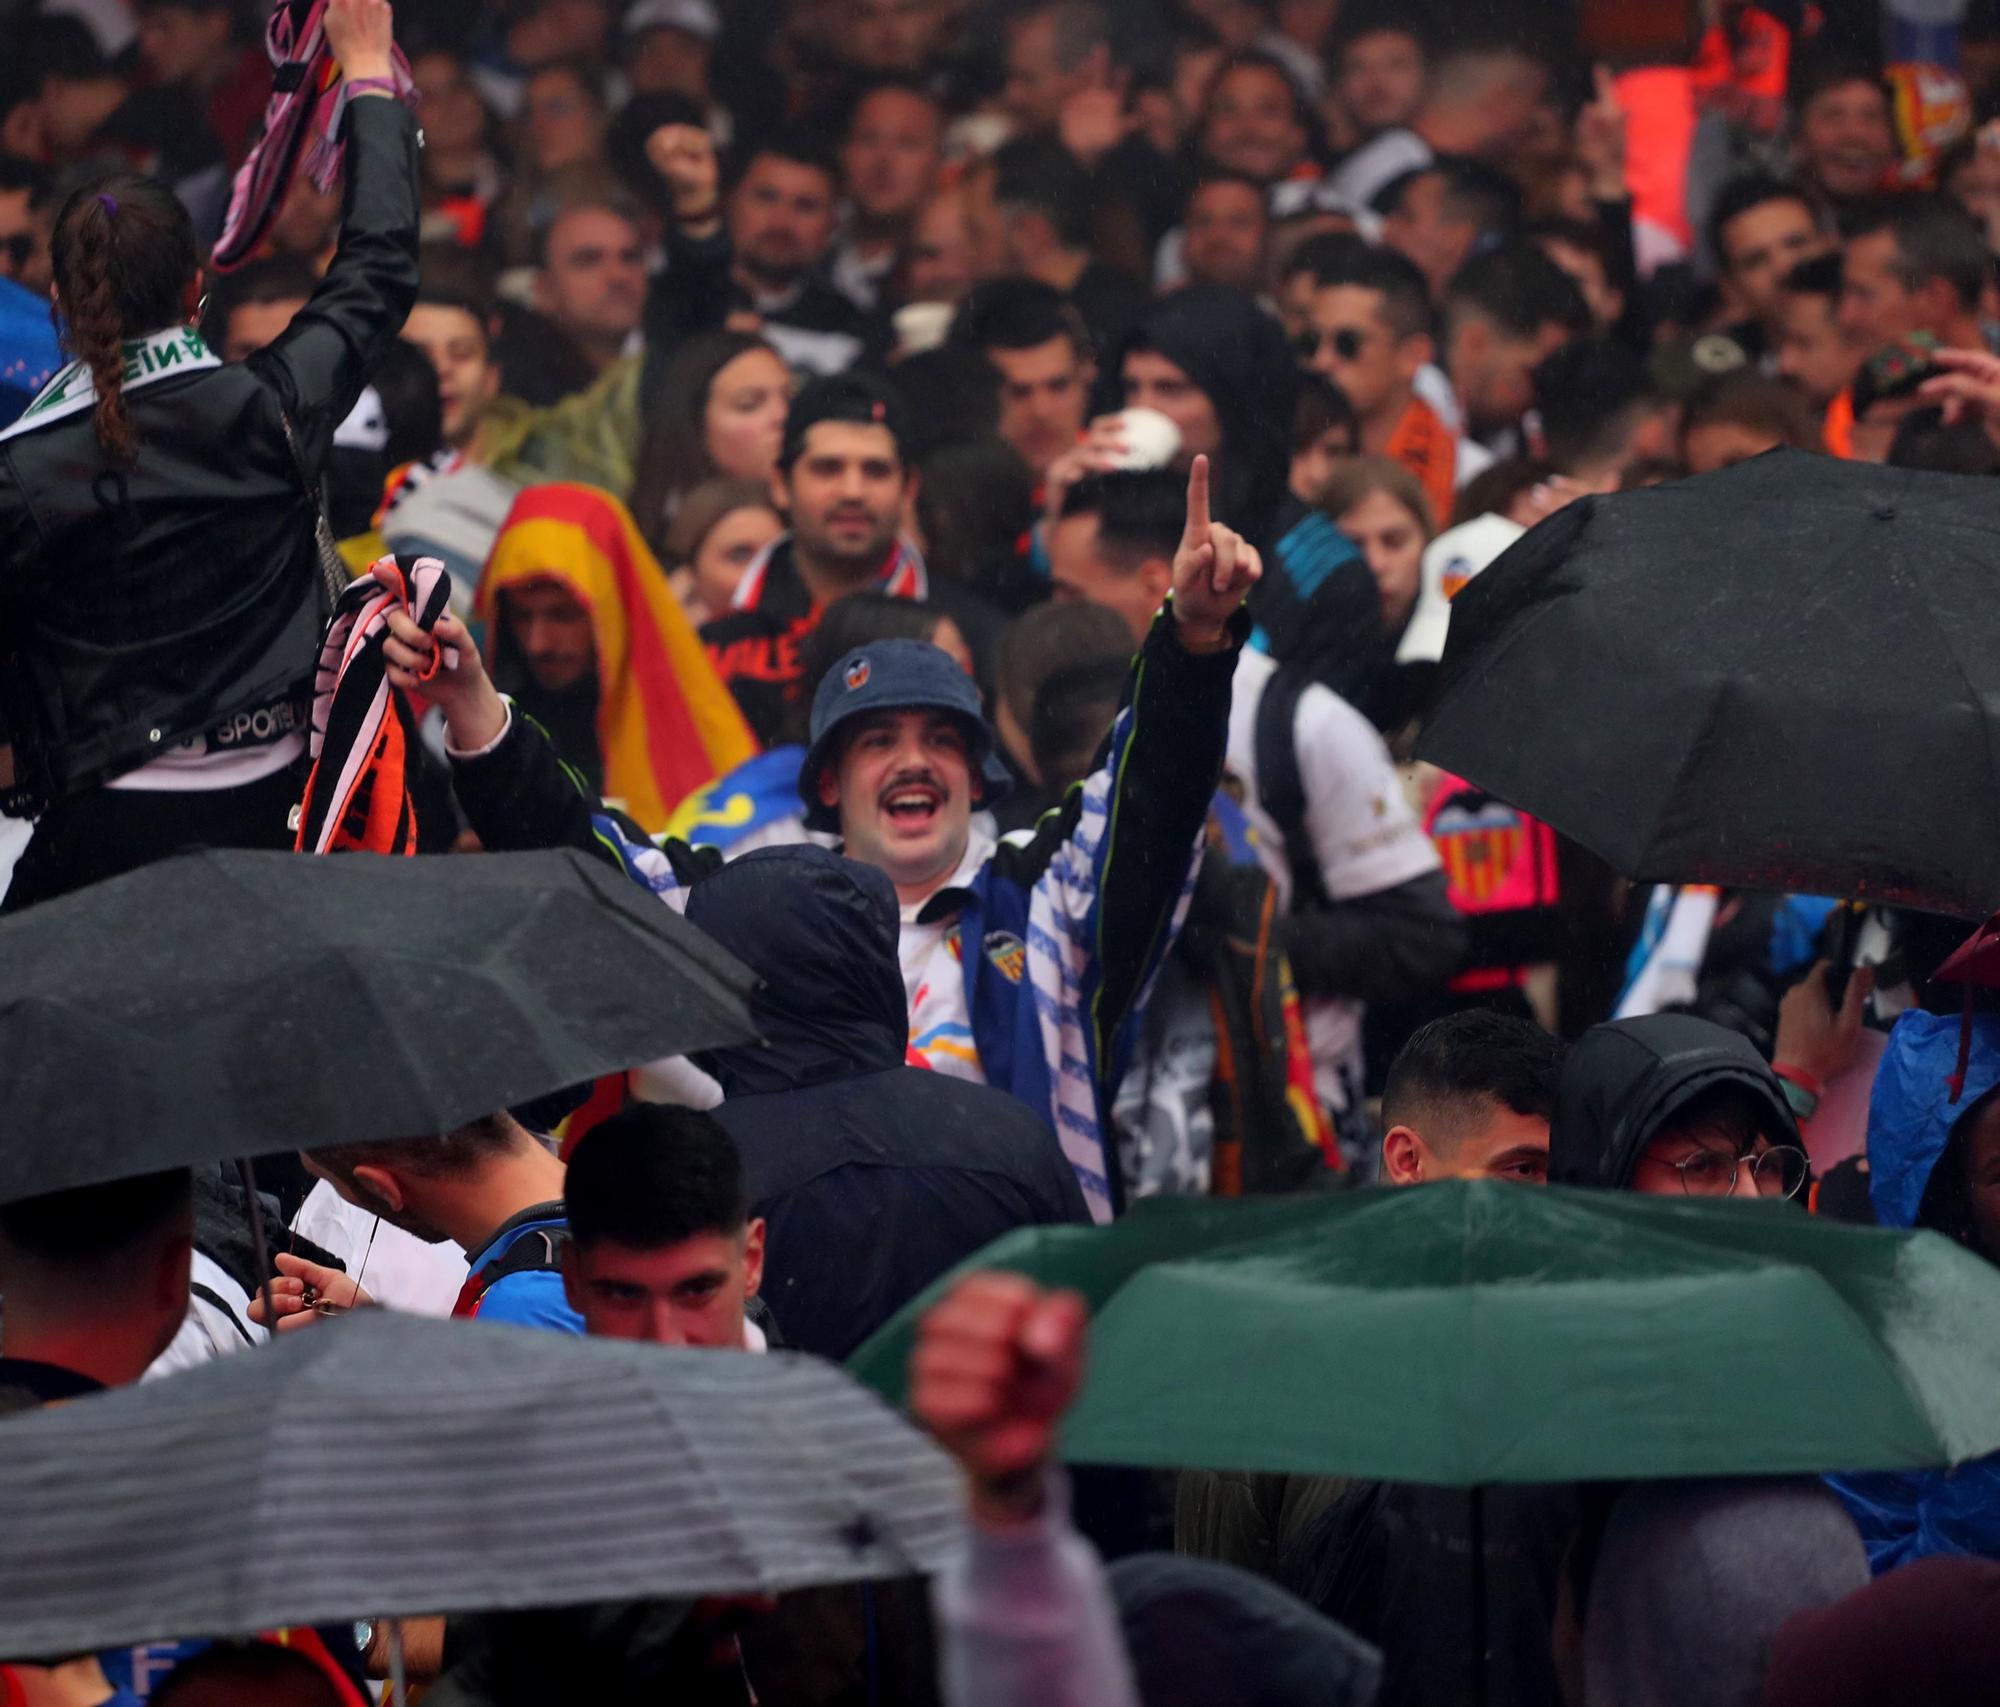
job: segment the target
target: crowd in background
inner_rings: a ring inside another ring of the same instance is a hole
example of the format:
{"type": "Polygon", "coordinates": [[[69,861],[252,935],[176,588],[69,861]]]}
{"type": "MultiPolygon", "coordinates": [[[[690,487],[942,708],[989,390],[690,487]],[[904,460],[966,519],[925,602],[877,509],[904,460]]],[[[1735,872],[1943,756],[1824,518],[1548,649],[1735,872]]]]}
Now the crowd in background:
{"type": "MultiPolygon", "coordinates": [[[[0,1404],[52,1403],[369,1301],[607,1337],[845,1357],[938,1275],[1013,1226],[1116,1221],[1135,1200],[1478,1177],[1685,1196],[1796,1198],[1823,1214],[1933,1228],[2000,1259],[2000,1034],[1966,1020],[1961,1116],[1898,1101],[1895,1074],[1938,1051],[1922,984],[1955,938],[1934,919],[1879,916],[1883,971],[1827,982],[1827,900],[1627,883],[1516,806],[1415,759],[1460,589],[1572,501],[1704,476],[1775,450],[1989,478],[2000,471],[2000,7],[1849,3],[1485,5],[1432,0],[402,0],[350,113],[340,173],[288,177],[252,256],[202,275],[273,93],[263,16],[235,0],[44,0],[0,12],[0,308],[56,306],[99,407],[71,417],[52,363],[0,347],[20,420],[0,438],[0,842],[17,914],[195,842],[308,848],[333,664],[311,703],[324,588],[300,567],[317,506],[341,559],[330,608],[365,632],[412,733],[392,830],[335,815],[321,845],[442,854],[573,846],[617,864],[753,969],[762,1046],[654,1062],[559,1108],[498,1113],[444,1137],[316,1146],[274,1173],[292,1240],[270,1297],[237,1249],[242,1203],[206,1176],[128,1184],[115,1199],[0,1209],[0,1404]],[[1897,1015],[1866,1148],[1815,1128],[1823,1101],[1897,1015]],[[207,1316],[138,1303],[177,1251],[214,1301],[207,1316]],[[200,379],[155,375],[149,344],[186,323],[200,379]],[[118,559],[137,577],[100,598],[74,566],[118,559]],[[417,622],[419,561],[450,576],[417,622]],[[73,1289],[107,1275],[81,1336],[73,1289]],[[231,401],[172,413],[176,384],[231,401]]],[[[1772,1645],[1780,1630],[1928,1553],[2000,1553],[1992,1460],[1959,1478],[1660,1493],[1599,1510],[1570,1486],[1502,1503],[1483,1542],[1417,1486],[1184,1477],[1173,1501],[1078,1477],[1078,1521],[1107,1552],[1151,1530],[1262,1573],[1379,1649],[1383,1702],[1461,1699],[1425,1638],[1424,1587],[1470,1546],[1495,1550],[1495,1701],[1825,1701],[1824,1641],[1772,1645]],[[1754,1606],[1705,1577],[1720,1554],[1782,1574],[1754,1606]]],[[[1012,1645],[1038,1629],[1071,1701],[1164,1700],[1047,1468],[1083,1332],[1061,1303],[986,1276],[926,1325],[912,1404],[971,1474],[974,1516],[1037,1584],[979,1558],[937,1598],[951,1700],[1025,1703],[1038,1685],[1012,1645]]],[[[699,1673],[718,1699],[825,1700],[769,1656],[859,1640],[845,1605],[709,1645],[567,1629],[550,1649],[607,1690],[699,1673]]],[[[414,1636],[418,1668],[495,1701],[550,1661],[504,1620],[414,1636]]],[[[371,0],[335,0],[346,54],[371,0]]]]}

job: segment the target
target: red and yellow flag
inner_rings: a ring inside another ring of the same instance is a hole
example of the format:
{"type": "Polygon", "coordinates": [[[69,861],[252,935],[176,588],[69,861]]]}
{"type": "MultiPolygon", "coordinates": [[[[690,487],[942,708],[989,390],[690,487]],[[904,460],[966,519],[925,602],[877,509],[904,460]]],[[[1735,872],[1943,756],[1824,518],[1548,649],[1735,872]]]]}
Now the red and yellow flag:
{"type": "Polygon", "coordinates": [[[676,802],[756,753],[757,743],[670,589],[665,575],[621,502],[599,488],[557,482],[528,488],[517,496],[481,576],[476,598],[491,663],[499,634],[498,599],[509,587],[536,580],[558,580],[590,613],[595,637],[600,693],[597,726],[607,794],[652,834],[664,830],[676,802]]]}

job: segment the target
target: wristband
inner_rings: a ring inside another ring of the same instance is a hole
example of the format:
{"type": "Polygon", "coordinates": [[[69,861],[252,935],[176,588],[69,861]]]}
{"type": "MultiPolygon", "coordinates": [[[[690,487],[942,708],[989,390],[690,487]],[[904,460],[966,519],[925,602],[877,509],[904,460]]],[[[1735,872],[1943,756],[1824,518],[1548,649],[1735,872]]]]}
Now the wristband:
{"type": "Polygon", "coordinates": [[[1773,1069],[1780,1081],[1783,1093],[1797,1120],[1804,1122],[1812,1119],[1824,1096],[1824,1087],[1816,1077],[1803,1069],[1788,1063],[1775,1063],[1773,1069]]]}
{"type": "Polygon", "coordinates": [[[367,77],[345,81],[345,90],[349,96],[371,93],[380,93],[396,98],[400,98],[400,90],[394,77],[367,77]]]}

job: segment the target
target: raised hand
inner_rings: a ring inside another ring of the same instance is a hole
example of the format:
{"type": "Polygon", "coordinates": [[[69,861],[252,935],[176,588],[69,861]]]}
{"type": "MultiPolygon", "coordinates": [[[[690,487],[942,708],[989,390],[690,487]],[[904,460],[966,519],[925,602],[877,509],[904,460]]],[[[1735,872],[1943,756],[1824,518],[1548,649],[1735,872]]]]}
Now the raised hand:
{"type": "Polygon", "coordinates": [[[654,130],[645,141],[648,162],[667,185],[678,226],[690,236],[703,236],[720,221],[719,168],[713,137],[699,125],[669,124],[654,130]]]}
{"type": "Polygon", "coordinates": [[[959,1462],[970,1480],[974,1516],[993,1523],[1020,1521],[1040,1509],[1043,1471],[1052,1458],[1056,1429],[1081,1384],[1087,1314],[1083,1299],[1072,1293],[1049,1293],[1019,1275],[994,1271],[971,1274],[923,1317],[912,1358],[910,1404],[914,1415],[959,1462]]]}
{"type": "Polygon", "coordinates": [[[324,35],[344,78],[349,81],[393,77],[393,12],[387,0],[329,0],[323,19],[324,35]]]}
{"type": "MultiPolygon", "coordinates": [[[[491,744],[506,729],[507,708],[488,676],[470,634],[456,617],[445,612],[428,634],[405,610],[393,609],[388,613],[383,652],[387,681],[400,692],[416,694],[438,706],[445,717],[450,746],[462,754],[476,752],[491,744]]],[[[393,572],[385,568],[376,578],[392,588],[397,584],[393,572]]]]}
{"type": "Polygon", "coordinates": [[[1211,519],[1209,458],[1198,454],[1189,472],[1185,531],[1173,565],[1173,611],[1182,643],[1200,651],[1219,648],[1226,640],[1227,625],[1262,574],[1260,553],[1234,530],[1211,519]]]}

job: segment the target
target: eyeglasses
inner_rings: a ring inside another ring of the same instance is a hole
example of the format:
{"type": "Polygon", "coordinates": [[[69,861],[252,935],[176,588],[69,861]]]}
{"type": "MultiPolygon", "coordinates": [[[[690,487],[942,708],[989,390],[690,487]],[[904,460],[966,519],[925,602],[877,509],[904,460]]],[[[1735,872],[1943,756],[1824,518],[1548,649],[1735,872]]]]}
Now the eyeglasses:
{"type": "Polygon", "coordinates": [[[1359,358],[1368,341],[1368,333],[1361,329],[1345,327],[1326,332],[1310,328],[1299,333],[1293,340],[1294,351],[1301,362],[1311,362],[1323,348],[1329,345],[1338,359],[1351,362],[1359,358]]]}
{"type": "Polygon", "coordinates": [[[1684,1194],[1695,1197],[1725,1197],[1734,1191],[1740,1168],[1749,1167],[1758,1195],[1785,1200],[1796,1196],[1805,1184],[1810,1166],[1805,1152],[1796,1146],[1779,1145],[1743,1157],[1722,1149],[1699,1147],[1678,1161],[1664,1164],[1678,1169],[1684,1194]]]}

